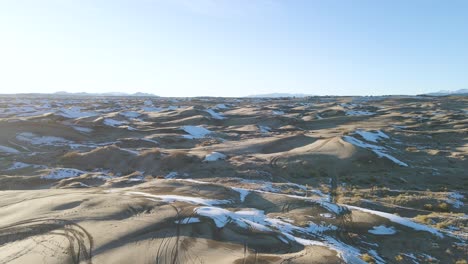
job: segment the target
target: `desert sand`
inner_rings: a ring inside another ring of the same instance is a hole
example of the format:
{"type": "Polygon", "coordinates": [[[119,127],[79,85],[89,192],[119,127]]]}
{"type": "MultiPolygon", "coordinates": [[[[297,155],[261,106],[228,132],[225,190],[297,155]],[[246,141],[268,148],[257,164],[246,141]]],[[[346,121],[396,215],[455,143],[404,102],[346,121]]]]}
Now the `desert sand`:
{"type": "Polygon", "coordinates": [[[417,96],[269,98],[207,98],[97,97],[21,95],[23,96],[0,96],[0,263],[365,263],[461,263],[468,258],[468,205],[468,97],[458,96],[437,97],[417,96]]]}

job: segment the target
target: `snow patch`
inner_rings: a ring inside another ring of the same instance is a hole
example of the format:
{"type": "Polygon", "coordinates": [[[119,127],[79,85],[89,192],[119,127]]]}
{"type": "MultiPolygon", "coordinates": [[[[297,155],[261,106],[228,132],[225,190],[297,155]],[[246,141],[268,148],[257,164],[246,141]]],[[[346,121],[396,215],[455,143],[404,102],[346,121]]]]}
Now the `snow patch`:
{"type": "Polygon", "coordinates": [[[416,223],[407,218],[402,217],[388,213],[372,210],[355,206],[347,205],[345,206],[349,208],[350,209],[352,209],[361,211],[379,216],[387,219],[393,222],[413,229],[419,231],[425,231],[433,234],[437,236],[442,238],[443,234],[438,231],[438,230],[428,226],[422,224],[416,223]]]}
{"type": "Polygon", "coordinates": [[[104,124],[109,126],[116,127],[127,124],[127,122],[125,121],[121,121],[109,118],[105,118],[103,122],[104,124]]]}
{"type": "Polygon", "coordinates": [[[375,115],[375,113],[367,111],[355,110],[349,110],[344,113],[348,116],[368,116],[375,115]]]}
{"type": "Polygon", "coordinates": [[[211,131],[201,126],[183,126],[181,129],[188,133],[190,135],[184,135],[185,138],[194,139],[198,139],[203,138],[208,135],[212,133],[211,131]]]}
{"type": "Polygon", "coordinates": [[[178,224],[187,224],[198,223],[202,221],[197,217],[188,217],[180,220],[176,220],[175,223],[178,224]]]}
{"type": "Polygon", "coordinates": [[[0,152],[9,153],[16,154],[21,152],[13,148],[0,145],[0,152]]]}
{"type": "Polygon", "coordinates": [[[6,170],[13,170],[25,168],[30,166],[32,165],[21,162],[15,162],[6,170]]]}
{"type": "Polygon", "coordinates": [[[356,146],[368,149],[374,152],[379,158],[384,157],[388,159],[401,166],[408,167],[408,164],[405,163],[386,153],[383,151],[386,151],[386,148],[379,146],[366,143],[360,140],[350,136],[343,136],[343,139],[347,142],[356,146]]]}
{"type": "Polygon", "coordinates": [[[72,128],[77,131],[85,133],[89,133],[93,131],[93,129],[85,127],[75,126],[72,127],[72,128]]]}
{"type": "Polygon", "coordinates": [[[390,137],[384,133],[382,131],[378,130],[375,132],[359,130],[358,130],[354,132],[359,135],[367,141],[373,142],[376,143],[382,138],[389,139],[390,137]]]}
{"type": "Polygon", "coordinates": [[[86,172],[80,170],[69,168],[57,168],[50,171],[49,174],[42,176],[42,178],[47,179],[62,179],[76,177],[86,173],[86,172]]]}
{"type": "Polygon", "coordinates": [[[80,118],[96,116],[97,114],[93,112],[81,112],[81,107],[78,107],[74,106],[76,107],[71,107],[67,109],[61,109],[59,114],[57,114],[67,118],[80,118]]]}
{"type": "Polygon", "coordinates": [[[448,199],[446,199],[446,202],[450,204],[455,208],[459,208],[464,206],[464,203],[460,200],[463,199],[464,199],[464,195],[461,194],[457,192],[452,192],[448,194],[448,199]]]}
{"type": "Polygon", "coordinates": [[[260,130],[261,133],[269,133],[271,130],[271,128],[267,126],[258,126],[260,130]]]}
{"type": "Polygon", "coordinates": [[[231,187],[231,189],[239,193],[240,197],[240,201],[243,202],[244,202],[246,197],[250,192],[249,190],[241,188],[233,187],[231,187]]]}
{"type": "Polygon", "coordinates": [[[34,145],[60,145],[72,143],[71,141],[65,139],[60,137],[50,136],[39,136],[33,133],[27,132],[24,132],[17,134],[16,138],[18,139],[16,140],[28,142],[34,145]]]}
{"type": "Polygon", "coordinates": [[[155,198],[164,202],[170,203],[177,202],[184,202],[192,204],[201,205],[209,205],[226,204],[231,203],[231,201],[225,200],[206,199],[197,197],[184,196],[178,195],[155,195],[142,192],[128,192],[128,194],[133,195],[139,195],[144,196],[150,198],[155,198]]]}
{"type": "Polygon", "coordinates": [[[167,179],[173,179],[178,176],[178,172],[173,171],[173,172],[168,173],[165,177],[167,179]]]}
{"type": "Polygon", "coordinates": [[[211,116],[211,117],[215,119],[222,120],[226,118],[221,114],[217,113],[213,110],[212,109],[208,109],[204,111],[208,112],[211,116]]]}
{"type": "Polygon", "coordinates": [[[321,213],[320,216],[326,218],[335,218],[332,214],[328,213],[321,213]]]}
{"type": "Polygon", "coordinates": [[[15,162],[7,169],[6,169],[7,171],[21,169],[29,167],[38,168],[47,168],[46,166],[42,165],[37,165],[29,164],[21,162],[15,162]]]}
{"type": "Polygon", "coordinates": [[[133,111],[127,111],[125,112],[120,112],[119,114],[125,117],[130,118],[136,118],[140,116],[141,116],[141,114],[137,112],[133,111]]]}
{"type": "Polygon", "coordinates": [[[207,155],[206,155],[203,161],[208,162],[216,161],[218,160],[222,160],[226,159],[227,156],[224,154],[217,152],[213,152],[207,155]]]}
{"type": "Polygon", "coordinates": [[[307,227],[298,227],[284,219],[267,217],[262,210],[251,209],[232,212],[222,208],[206,206],[193,209],[196,214],[212,219],[215,224],[218,228],[222,228],[229,223],[233,223],[242,228],[246,229],[257,230],[263,232],[279,232],[278,238],[285,243],[290,243],[287,241],[294,241],[303,245],[316,245],[328,247],[338,252],[339,256],[344,259],[346,263],[366,263],[359,258],[360,253],[358,249],[340,242],[329,236],[323,234],[324,232],[337,229],[337,227],[332,225],[318,225],[310,221],[307,227]],[[320,241],[298,237],[299,234],[303,236],[310,237],[320,240],[320,241]]]}
{"type": "Polygon", "coordinates": [[[392,235],[396,233],[396,231],[394,227],[386,227],[385,225],[382,225],[378,226],[374,226],[373,229],[367,231],[370,233],[377,235],[392,235]]]}
{"type": "Polygon", "coordinates": [[[150,106],[148,107],[142,107],[142,110],[146,112],[160,112],[164,110],[163,108],[150,106]]]}
{"type": "Polygon", "coordinates": [[[215,107],[215,108],[220,109],[228,109],[228,107],[224,104],[217,104],[215,107]]]}

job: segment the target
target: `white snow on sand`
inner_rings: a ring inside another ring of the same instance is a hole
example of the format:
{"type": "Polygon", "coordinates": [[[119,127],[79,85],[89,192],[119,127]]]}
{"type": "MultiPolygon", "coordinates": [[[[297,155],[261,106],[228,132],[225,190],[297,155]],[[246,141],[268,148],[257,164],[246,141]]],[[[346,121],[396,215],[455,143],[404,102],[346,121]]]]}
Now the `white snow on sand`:
{"type": "Polygon", "coordinates": [[[142,107],[142,110],[146,112],[160,112],[164,110],[163,108],[150,106],[148,107],[142,107]]]}
{"type": "Polygon", "coordinates": [[[15,162],[6,170],[13,170],[25,168],[30,166],[32,165],[21,162],[15,162]]]}
{"type": "Polygon", "coordinates": [[[75,177],[79,176],[85,173],[87,172],[85,172],[80,170],[69,168],[57,168],[50,171],[49,174],[42,176],[42,178],[47,179],[61,179],[75,177]]]}
{"type": "Polygon", "coordinates": [[[269,133],[271,130],[271,128],[267,126],[258,126],[260,130],[261,133],[269,133]]]}
{"type": "Polygon", "coordinates": [[[213,152],[207,155],[206,155],[203,161],[208,162],[216,161],[218,160],[222,160],[226,159],[227,156],[221,153],[217,152],[213,152]]]}
{"type": "Polygon", "coordinates": [[[176,220],[175,223],[180,224],[185,224],[198,223],[202,221],[197,217],[188,217],[180,220],[176,220]]]}
{"type": "Polygon", "coordinates": [[[20,117],[25,117],[38,116],[50,114],[54,113],[54,111],[50,110],[35,110],[37,111],[26,113],[18,114],[15,116],[20,117]]]}
{"type": "Polygon", "coordinates": [[[216,207],[200,207],[195,210],[195,211],[198,215],[207,217],[212,219],[217,227],[220,228],[224,227],[231,220],[230,215],[234,214],[233,213],[225,209],[220,208],[216,207]]]}
{"type": "Polygon", "coordinates": [[[116,127],[127,124],[127,122],[125,121],[121,121],[109,118],[105,118],[103,122],[104,124],[109,126],[116,127]]]}
{"type": "MultiPolygon", "coordinates": [[[[33,165],[21,162],[15,162],[7,169],[6,169],[7,171],[21,169],[26,168],[31,166],[33,165]]],[[[37,166],[39,165],[34,165],[37,166]]]]}
{"type": "Polygon", "coordinates": [[[216,112],[212,109],[211,109],[204,110],[210,114],[212,118],[220,120],[222,120],[226,118],[221,114],[216,112]]]}
{"type": "MultiPolygon", "coordinates": [[[[264,232],[270,232],[275,230],[288,239],[292,240],[304,245],[313,245],[332,246],[336,250],[338,246],[343,247],[343,244],[329,237],[326,244],[319,241],[309,240],[300,238],[293,235],[295,233],[301,233],[305,235],[319,235],[329,230],[336,230],[337,227],[331,225],[323,226],[310,222],[307,227],[299,227],[277,218],[267,218],[262,210],[250,209],[234,212],[221,208],[212,206],[216,204],[227,204],[231,202],[227,200],[213,200],[193,197],[174,195],[156,195],[140,192],[127,192],[127,194],[134,195],[139,195],[159,200],[170,203],[178,201],[201,205],[206,205],[193,210],[197,215],[207,217],[213,220],[213,221],[218,228],[222,228],[229,223],[233,223],[243,228],[256,230],[264,232]]],[[[357,252],[349,253],[349,248],[346,250],[340,250],[340,255],[346,258],[355,258],[351,256],[357,252]]]]}
{"type": "Polygon", "coordinates": [[[0,145],[0,152],[9,153],[16,154],[21,152],[13,148],[5,146],[0,145]]]}
{"type": "Polygon", "coordinates": [[[155,144],[159,144],[159,142],[155,140],[148,138],[141,138],[141,140],[153,143],[155,144]]]}
{"type": "Polygon", "coordinates": [[[58,115],[69,118],[82,118],[87,117],[96,116],[97,114],[93,112],[81,112],[81,107],[78,107],[74,106],[76,107],[71,107],[67,109],[61,109],[59,114],[58,115]]]}
{"type": "Polygon", "coordinates": [[[178,176],[178,172],[173,171],[173,172],[168,173],[165,177],[167,179],[173,179],[178,176]]]}
{"type": "Polygon", "coordinates": [[[120,112],[119,114],[128,118],[136,118],[140,116],[141,116],[141,114],[137,112],[133,111],[127,111],[123,112],[120,112]]]}
{"type": "Polygon", "coordinates": [[[126,148],[119,148],[119,149],[127,152],[133,155],[137,155],[136,156],[140,154],[141,153],[137,150],[134,150],[126,148]]]}
{"type": "Polygon", "coordinates": [[[367,111],[355,110],[349,110],[344,113],[348,116],[367,116],[374,115],[375,113],[367,111]]]}
{"type": "Polygon", "coordinates": [[[340,257],[344,259],[347,263],[366,263],[359,258],[360,253],[358,249],[340,242],[329,236],[324,235],[323,233],[330,230],[337,230],[336,226],[330,225],[322,226],[311,222],[305,227],[296,226],[285,219],[267,217],[262,210],[252,209],[246,209],[236,212],[232,212],[222,208],[207,206],[194,209],[196,214],[212,219],[215,224],[218,228],[223,228],[227,223],[232,223],[242,228],[264,232],[277,232],[280,240],[286,243],[293,241],[303,245],[313,245],[324,246],[336,251],[340,257]],[[297,235],[311,237],[311,239],[299,237],[297,235]]]}
{"type": "Polygon", "coordinates": [[[141,182],[145,181],[145,179],[143,175],[139,175],[134,177],[128,178],[126,182],[141,182]]]}
{"type": "Polygon", "coordinates": [[[349,210],[345,207],[328,201],[322,200],[318,200],[320,201],[316,201],[320,204],[319,205],[331,212],[336,213],[334,214],[339,215],[349,210]]]}
{"type": "Polygon", "coordinates": [[[186,179],[176,179],[172,178],[177,181],[182,181],[191,183],[202,184],[213,184],[213,183],[201,181],[188,178],[186,179]]]}
{"type": "Polygon", "coordinates": [[[320,216],[326,218],[335,218],[334,215],[333,215],[329,213],[321,213],[320,216]]]}
{"type": "Polygon", "coordinates": [[[185,138],[194,139],[199,139],[205,137],[213,132],[201,126],[183,126],[181,129],[188,133],[190,135],[184,135],[185,138]]]}
{"type": "Polygon", "coordinates": [[[89,133],[93,131],[93,129],[91,128],[77,126],[73,126],[71,127],[77,131],[85,133],[89,133]]]}
{"type": "Polygon", "coordinates": [[[437,236],[442,238],[443,234],[438,231],[437,229],[421,224],[414,222],[407,218],[402,217],[392,214],[373,210],[359,207],[356,206],[346,205],[349,209],[352,209],[361,211],[379,216],[387,219],[393,222],[413,229],[419,231],[424,231],[429,232],[437,236]]]}
{"type": "Polygon", "coordinates": [[[343,139],[347,142],[359,147],[365,148],[370,150],[374,152],[379,157],[384,157],[388,159],[401,166],[408,167],[408,164],[405,163],[386,153],[383,152],[386,151],[386,148],[379,146],[366,143],[360,140],[350,136],[343,136],[343,139]]]}
{"type": "Polygon", "coordinates": [[[195,209],[195,211],[198,215],[207,217],[212,219],[217,227],[221,228],[230,222],[232,222],[237,225],[243,228],[250,228],[255,230],[267,232],[272,230],[264,225],[264,220],[265,216],[262,210],[246,210],[234,212],[231,212],[225,209],[220,208],[216,207],[200,207],[195,209]]]}
{"type": "Polygon", "coordinates": [[[34,145],[61,145],[73,143],[70,141],[60,137],[50,136],[39,136],[33,133],[27,132],[23,132],[18,134],[17,133],[16,139],[17,137],[17,140],[28,142],[34,145]]]}
{"type": "Polygon", "coordinates": [[[396,233],[396,231],[394,227],[386,227],[385,225],[382,225],[378,226],[374,226],[373,229],[367,231],[370,233],[377,235],[392,235],[396,233]]]}
{"type": "Polygon", "coordinates": [[[368,254],[372,256],[376,262],[376,264],[384,264],[387,262],[381,258],[377,253],[376,250],[370,250],[369,249],[368,254]]]}
{"type": "Polygon", "coordinates": [[[283,115],[286,113],[284,111],[278,110],[274,110],[271,112],[275,115],[283,115]]]}
{"type": "Polygon", "coordinates": [[[215,107],[215,108],[220,109],[228,109],[228,107],[224,104],[217,104],[215,107]]]}
{"type": "Polygon", "coordinates": [[[231,187],[231,189],[239,193],[240,197],[240,201],[243,202],[245,201],[245,199],[250,192],[249,190],[241,188],[233,187],[231,187]]]}
{"type": "Polygon", "coordinates": [[[402,253],[400,254],[409,258],[414,262],[412,263],[419,264],[418,259],[413,253],[402,253]]]}
{"type": "Polygon", "coordinates": [[[30,106],[14,106],[10,104],[9,104],[7,108],[1,110],[3,111],[2,116],[12,115],[23,116],[22,114],[25,114],[26,117],[28,115],[24,113],[30,113],[35,114],[37,111],[34,107],[30,106]]]}
{"type": "Polygon", "coordinates": [[[448,199],[446,199],[446,202],[450,204],[455,208],[458,208],[463,207],[464,203],[460,200],[463,199],[464,199],[464,195],[461,194],[457,192],[452,192],[448,194],[448,199]]]}
{"type": "Polygon", "coordinates": [[[139,195],[144,196],[150,198],[154,198],[161,201],[169,203],[178,202],[184,202],[192,204],[201,205],[205,205],[209,206],[211,205],[226,204],[231,203],[231,201],[225,200],[206,199],[197,197],[184,196],[178,195],[155,195],[147,193],[141,192],[127,192],[127,194],[134,195],[139,195]]]}
{"type": "Polygon", "coordinates": [[[355,133],[359,135],[365,139],[367,141],[373,142],[376,143],[381,139],[383,138],[385,139],[389,139],[390,137],[384,133],[382,131],[378,130],[375,132],[360,130],[355,131],[355,133]]]}
{"type": "Polygon", "coordinates": [[[281,190],[275,187],[274,187],[272,182],[263,181],[259,180],[255,180],[241,179],[241,182],[246,183],[258,185],[262,185],[260,186],[255,186],[255,191],[263,192],[280,193],[281,191],[281,190]]]}

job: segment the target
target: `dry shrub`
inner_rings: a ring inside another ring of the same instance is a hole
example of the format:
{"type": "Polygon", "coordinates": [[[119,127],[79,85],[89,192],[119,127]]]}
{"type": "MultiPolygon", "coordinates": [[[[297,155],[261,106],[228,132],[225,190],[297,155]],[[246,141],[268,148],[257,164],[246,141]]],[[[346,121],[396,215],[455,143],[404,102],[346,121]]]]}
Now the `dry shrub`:
{"type": "Polygon", "coordinates": [[[446,203],[441,203],[437,205],[437,206],[440,211],[447,212],[450,210],[450,206],[446,203]]]}
{"type": "Polygon", "coordinates": [[[433,224],[434,223],[432,219],[429,215],[417,215],[414,219],[419,222],[429,225],[433,224]]]}
{"type": "Polygon", "coordinates": [[[366,262],[369,263],[375,263],[374,260],[374,258],[370,255],[366,253],[362,255],[361,254],[361,259],[366,262]]]}
{"type": "Polygon", "coordinates": [[[428,210],[432,211],[433,209],[433,205],[431,204],[424,204],[423,208],[426,210],[428,210]]]}

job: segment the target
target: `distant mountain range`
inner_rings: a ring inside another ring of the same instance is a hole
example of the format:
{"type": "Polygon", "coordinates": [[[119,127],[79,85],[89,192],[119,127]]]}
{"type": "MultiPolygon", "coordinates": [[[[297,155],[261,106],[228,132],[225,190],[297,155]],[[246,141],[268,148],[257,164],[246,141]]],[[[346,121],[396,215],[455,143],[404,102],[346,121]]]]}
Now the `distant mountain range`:
{"type": "Polygon", "coordinates": [[[268,94],[256,94],[247,96],[245,97],[263,98],[272,98],[289,97],[303,97],[312,96],[314,95],[306,94],[300,94],[282,93],[270,93],[268,94]]]}
{"type": "Polygon", "coordinates": [[[53,93],[53,95],[68,96],[126,96],[145,97],[157,97],[159,96],[149,93],[144,93],[138,92],[131,94],[119,92],[96,93],[88,93],[84,92],[72,93],[64,91],[61,91],[53,93]]]}
{"type": "Polygon", "coordinates": [[[446,90],[442,90],[437,92],[423,94],[423,95],[434,96],[439,96],[456,95],[468,95],[468,89],[459,89],[461,90],[450,91],[446,90]]]}

